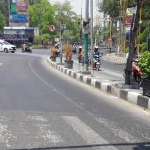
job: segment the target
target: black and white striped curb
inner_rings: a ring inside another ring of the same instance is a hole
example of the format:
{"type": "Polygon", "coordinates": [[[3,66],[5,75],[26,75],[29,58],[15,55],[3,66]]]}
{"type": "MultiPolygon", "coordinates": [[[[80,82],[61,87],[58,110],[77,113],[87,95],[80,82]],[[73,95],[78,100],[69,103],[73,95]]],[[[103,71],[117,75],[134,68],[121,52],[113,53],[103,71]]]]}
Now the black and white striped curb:
{"type": "Polygon", "coordinates": [[[126,59],[124,58],[125,59],[121,59],[118,57],[119,58],[115,58],[108,55],[110,54],[108,54],[104,57],[107,59],[111,61],[113,61],[121,63],[126,63],[126,59]]]}
{"type": "Polygon", "coordinates": [[[125,63],[127,61],[125,60],[124,60],[116,58],[107,57],[108,60],[109,58],[109,60],[121,63],[125,63]]]}
{"type": "Polygon", "coordinates": [[[52,67],[69,76],[79,81],[96,88],[114,96],[130,102],[140,106],[142,107],[150,110],[150,98],[147,97],[142,95],[143,94],[136,93],[138,92],[133,92],[128,89],[121,89],[117,87],[116,86],[114,83],[103,82],[98,80],[99,79],[93,78],[90,76],[81,74],[76,71],[72,69],[68,69],[61,65],[58,65],[57,62],[52,62],[48,56],[47,60],[48,64],[52,66],[52,67]]]}

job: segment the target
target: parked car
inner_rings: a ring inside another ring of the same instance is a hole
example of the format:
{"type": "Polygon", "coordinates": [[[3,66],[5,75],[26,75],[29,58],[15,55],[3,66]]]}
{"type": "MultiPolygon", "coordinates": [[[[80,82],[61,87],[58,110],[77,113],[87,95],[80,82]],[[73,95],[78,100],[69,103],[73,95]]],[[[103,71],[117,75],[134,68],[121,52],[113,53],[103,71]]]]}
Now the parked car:
{"type": "Polygon", "coordinates": [[[0,40],[0,51],[3,52],[7,53],[10,52],[14,53],[16,50],[16,46],[12,45],[9,43],[3,40],[0,40]]]}

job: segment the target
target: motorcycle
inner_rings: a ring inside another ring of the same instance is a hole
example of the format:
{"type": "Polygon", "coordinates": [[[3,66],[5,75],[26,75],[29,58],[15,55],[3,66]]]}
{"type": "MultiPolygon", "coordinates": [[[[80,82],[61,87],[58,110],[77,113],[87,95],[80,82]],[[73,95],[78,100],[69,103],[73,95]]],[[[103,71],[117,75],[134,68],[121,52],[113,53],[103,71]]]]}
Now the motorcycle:
{"type": "MultiPolygon", "coordinates": [[[[142,87],[142,81],[143,71],[139,70],[133,71],[134,70],[130,70],[131,74],[130,72],[130,79],[131,83],[135,83],[140,87],[142,87]],[[134,74],[135,74],[135,75],[134,76],[134,74]]],[[[125,79],[126,77],[126,69],[124,69],[124,74],[123,75],[125,79]]]]}
{"type": "Polygon", "coordinates": [[[27,52],[32,53],[32,50],[28,47],[24,48],[22,48],[22,53],[23,53],[27,52]]]}
{"type": "Polygon", "coordinates": [[[94,55],[93,64],[93,69],[95,69],[99,71],[101,67],[101,63],[100,56],[98,55],[94,55]]]}
{"type": "Polygon", "coordinates": [[[56,56],[60,58],[60,49],[57,49],[56,56]]]}
{"type": "Polygon", "coordinates": [[[136,76],[135,74],[136,78],[134,77],[133,77],[135,82],[137,83],[137,86],[138,84],[141,88],[142,84],[142,78],[143,72],[140,70],[138,70],[135,72],[136,76]]]}

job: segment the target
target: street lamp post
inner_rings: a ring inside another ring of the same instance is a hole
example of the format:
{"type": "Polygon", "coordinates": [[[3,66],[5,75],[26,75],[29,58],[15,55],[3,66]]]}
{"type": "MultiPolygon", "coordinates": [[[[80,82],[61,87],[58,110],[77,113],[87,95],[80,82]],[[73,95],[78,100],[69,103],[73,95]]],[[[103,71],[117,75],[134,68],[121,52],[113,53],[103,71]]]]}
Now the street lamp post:
{"type": "Polygon", "coordinates": [[[62,45],[63,35],[64,25],[62,23],[62,13],[65,14],[67,14],[67,11],[62,11],[62,5],[60,11],[55,11],[55,15],[58,15],[60,12],[60,19],[59,17],[60,23],[59,22],[60,28],[60,64],[62,64],[62,45]]]}
{"type": "Polygon", "coordinates": [[[89,21],[89,0],[86,0],[85,3],[85,25],[83,25],[84,27],[84,67],[85,71],[88,71],[88,41],[89,27],[88,25],[89,21]]]}

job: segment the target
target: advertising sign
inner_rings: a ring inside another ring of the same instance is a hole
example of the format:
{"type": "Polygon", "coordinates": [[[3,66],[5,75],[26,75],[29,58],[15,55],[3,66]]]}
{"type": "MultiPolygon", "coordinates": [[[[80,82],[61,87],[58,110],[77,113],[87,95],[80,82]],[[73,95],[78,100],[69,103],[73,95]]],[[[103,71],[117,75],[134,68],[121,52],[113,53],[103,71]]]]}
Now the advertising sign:
{"type": "Polygon", "coordinates": [[[39,28],[38,27],[34,27],[34,36],[39,36],[39,28]]]}
{"type": "Polygon", "coordinates": [[[126,17],[126,25],[131,25],[132,23],[132,21],[133,15],[129,15],[127,16],[126,17]]]}
{"type": "Polygon", "coordinates": [[[28,26],[29,22],[28,7],[28,0],[9,0],[10,8],[10,13],[9,11],[10,15],[10,22],[9,20],[10,26],[13,24],[17,27],[18,26],[28,26]]]}

